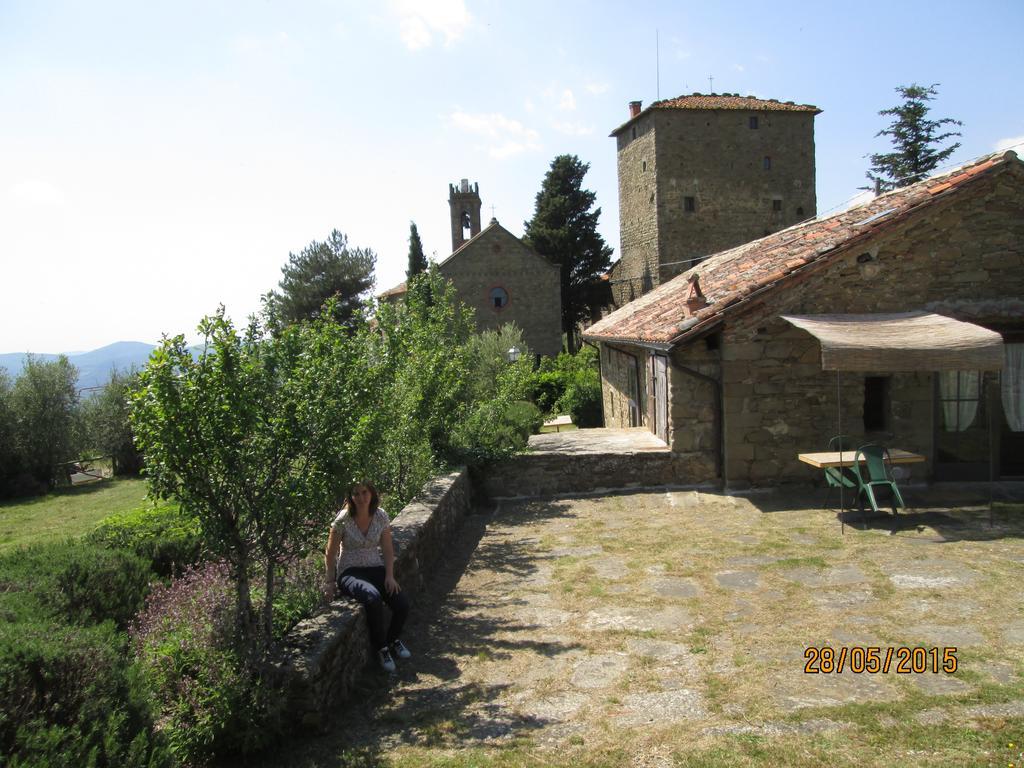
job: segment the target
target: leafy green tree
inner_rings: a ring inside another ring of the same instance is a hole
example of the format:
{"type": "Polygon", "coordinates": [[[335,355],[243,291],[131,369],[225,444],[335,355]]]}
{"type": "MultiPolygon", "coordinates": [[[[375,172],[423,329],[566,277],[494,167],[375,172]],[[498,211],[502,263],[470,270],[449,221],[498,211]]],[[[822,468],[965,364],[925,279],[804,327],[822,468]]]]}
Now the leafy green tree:
{"type": "MultiPolygon", "coordinates": [[[[426,443],[436,463],[453,459],[452,435],[466,409],[468,398],[468,368],[465,346],[472,333],[473,323],[471,312],[457,298],[453,285],[441,276],[433,264],[409,282],[405,302],[396,305],[382,304],[377,309],[374,326],[364,330],[366,357],[364,366],[378,392],[377,409],[387,413],[363,416],[380,431],[374,439],[386,444],[397,434],[411,445],[426,443]]],[[[373,457],[374,453],[368,441],[362,455],[373,457]]],[[[386,463],[394,466],[396,453],[386,463]]]]}
{"type": "Polygon", "coordinates": [[[927,87],[915,84],[899,86],[895,89],[902,99],[902,104],[879,111],[880,115],[894,117],[893,122],[875,136],[890,136],[895,151],[870,155],[871,168],[866,174],[880,191],[887,191],[912,184],[922,180],[951,155],[961,144],[957,142],[943,149],[939,149],[940,144],[950,138],[960,136],[958,131],[943,131],[943,126],[962,126],[961,122],[951,118],[929,119],[929,103],[937,94],[937,83],[927,87]]]}
{"type": "Polygon", "coordinates": [[[409,251],[408,260],[407,277],[407,281],[427,270],[428,263],[423,251],[422,242],[418,232],[417,226],[414,222],[410,222],[409,251]]]}
{"type": "Polygon", "coordinates": [[[374,284],[373,272],[377,255],[370,249],[349,247],[347,236],[334,229],[324,242],[313,241],[298,254],[290,253],[288,263],[282,267],[282,276],[278,291],[271,291],[265,298],[268,311],[279,323],[291,324],[314,319],[320,316],[327,301],[333,299],[333,319],[341,323],[349,323],[374,284]]]}
{"type": "Polygon", "coordinates": [[[12,383],[6,372],[0,368],[0,498],[17,495],[19,488],[19,480],[21,473],[21,459],[16,447],[17,425],[13,403],[12,383]]]}
{"type": "Polygon", "coordinates": [[[349,330],[335,321],[335,307],[331,307],[313,323],[290,326],[271,338],[255,319],[239,334],[221,310],[199,324],[205,341],[198,358],[193,357],[182,336],[164,340],[139,376],[140,386],[131,396],[131,425],[144,456],[152,494],[178,500],[183,512],[197,517],[207,549],[228,563],[236,592],[237,637],[241,651],[256,655],[271,637],[276,570],[323,537],[331,506],[347,476],[343,466],[358,411],[353,407],[359,389],[358,372],[351,362],[349,330]],[[263,605],[261,619],[256,622],[251,596],[250,573],[262,576],[263,605]]]}
{"type": "MultiPolygon", "coordinates": [[[[500,378],[510,364],[509,351],[514,348],[520,352],[516,366],[526,372],[528,378],[532,372],[533,355],[523,337],[522,330],[512,322],[501,326],[496,330],[486,330],[470,338],[467,349],[470,375],[471,398],[475,401],[483,401],[494,397],[498,390],[500,378]]],[[[532,385],[527,384],[517,395],[517,399],[526,399],[532,385]]]]}
{"type": "Polygon", "coordinates": [[[114,475],[138,475],[142,467],[142,455],[136,448],[130,423],[128,401],[130,390],[137,383],[138,375],[136,371],[126,374],[112,371],[109,380],[99,393],[83,403],[83,409],[89,446],[103,455],[112,457],[114,475]]]}
{"type": "Polygon", "coordinates": [[[560,155],[553,160],[536,197],[534,217],[525,226],[524,241],[538,252],[561,266],[562,326],[570,351],[576,351],[576,326],[590,316],[592,295],[588,293],[588,285],[609,269],[612,250],[597,231],[601,208],[593,209],[597,194],[582,187],[583,179],[590,166],[574,155],[560,155]]]}
{"type": "Polygon", "coordinates": [[[78,371],[64,355],[48,363],[28,354],[23,371],[15,382],[11,396],[11,404],[16,420],[16,444],[24,469],[37,484],[51,488],[66,478],[65,463],[74,460],[80,447],[81,430],[77,384],[78,371]]]}

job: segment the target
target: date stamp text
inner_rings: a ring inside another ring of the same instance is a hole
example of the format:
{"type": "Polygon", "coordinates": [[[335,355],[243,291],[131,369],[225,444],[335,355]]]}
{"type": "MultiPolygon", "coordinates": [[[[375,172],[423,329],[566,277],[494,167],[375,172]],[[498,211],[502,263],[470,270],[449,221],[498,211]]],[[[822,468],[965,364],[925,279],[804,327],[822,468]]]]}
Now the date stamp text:
{"type": "Polygon", "coordinates": [[[808,674],[840,674],[846,672],[875,674],[879,673],[886,674],[892,670],[899,674],[954,673],[958,670],[957,647],[859,646],[810,646],[804,652],[805,663],[804,672],[808,674]]]}

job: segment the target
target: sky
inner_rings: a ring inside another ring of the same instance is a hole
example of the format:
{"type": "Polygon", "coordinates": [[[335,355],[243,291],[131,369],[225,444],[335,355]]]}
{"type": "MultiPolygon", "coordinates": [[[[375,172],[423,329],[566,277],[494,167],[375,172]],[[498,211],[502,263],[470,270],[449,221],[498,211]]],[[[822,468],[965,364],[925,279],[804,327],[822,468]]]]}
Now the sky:
{"type": "Polygon", "coordinates": [[[866,155],[888,149],[879,110],[897,104],[897,85],[939,83],[931,116],[957,118],[965,124],[952,164],[1024,142],[1022,3],[1018,0],[862,2],[599,2],[508,0],[291,0],[127,0],[0,0],[0,352],[81,352],[126,339],[155,343],[165,334],[195,338],[198,321],[222,304],[237,324],[259,309],[261,296],[276,286],[289,254],[337,229],[377,253],[376,288],[380,292],[405,279],[410,221],[420,230],[426,253],[442,260],[451,250],[447,186],[464,178],[479,183],[485,224],[493,216],[519,236],[552,158],[569,152],[591,165],[584,184],[597,193],[601,233],[617,254],[619,243],[615,142],[608,134],[628,119],[628,103],[712,90],[815,105],[818,215],[846,204],[865,183],[866,155]]]}

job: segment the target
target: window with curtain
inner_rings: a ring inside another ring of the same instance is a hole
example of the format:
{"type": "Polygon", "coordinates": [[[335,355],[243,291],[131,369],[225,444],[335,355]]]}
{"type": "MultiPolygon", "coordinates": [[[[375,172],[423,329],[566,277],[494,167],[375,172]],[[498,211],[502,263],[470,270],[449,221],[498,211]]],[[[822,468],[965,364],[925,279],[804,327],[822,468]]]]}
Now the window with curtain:
{"type": "Polygon", "coordinates": [[[981,377],[978,371],[941,371],[939,375],[939,392],[943,429],[948,432],[964,432],[974,424],[978,411],[981,389],[981,377]]]}
{"type": "Polygon", "coordinates": [[[1005,367],[1002,373],[1001,398],[1007,425],[1012,432],[1024,432],[1024,343],[1004,343],[1005,357],[1005,367]]]}

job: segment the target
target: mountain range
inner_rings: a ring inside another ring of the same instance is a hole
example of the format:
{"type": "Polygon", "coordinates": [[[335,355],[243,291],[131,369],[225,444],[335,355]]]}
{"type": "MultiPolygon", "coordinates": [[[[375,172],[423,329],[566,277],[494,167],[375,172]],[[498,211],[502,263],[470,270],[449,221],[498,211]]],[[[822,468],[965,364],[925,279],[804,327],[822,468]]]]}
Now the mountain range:
{"type": "MultiPolygon", "coordinates": [[[[79,373],[78,382],[79,389],[102,386],[109,380],[111,371],[116,370],[123,372],[144,366],[156,345],[130,341],[121,341],[87,352],[65,354],[71,363],[77,368],[79,373]]],[[[5,369],[13,381],[23,370],[26,357],[26,353],[0,353],[0,369],[5,369]]],[[[37,358],[44,361],[56,360],[60,355],[55,354],[32,354],[37,358]]]]}

